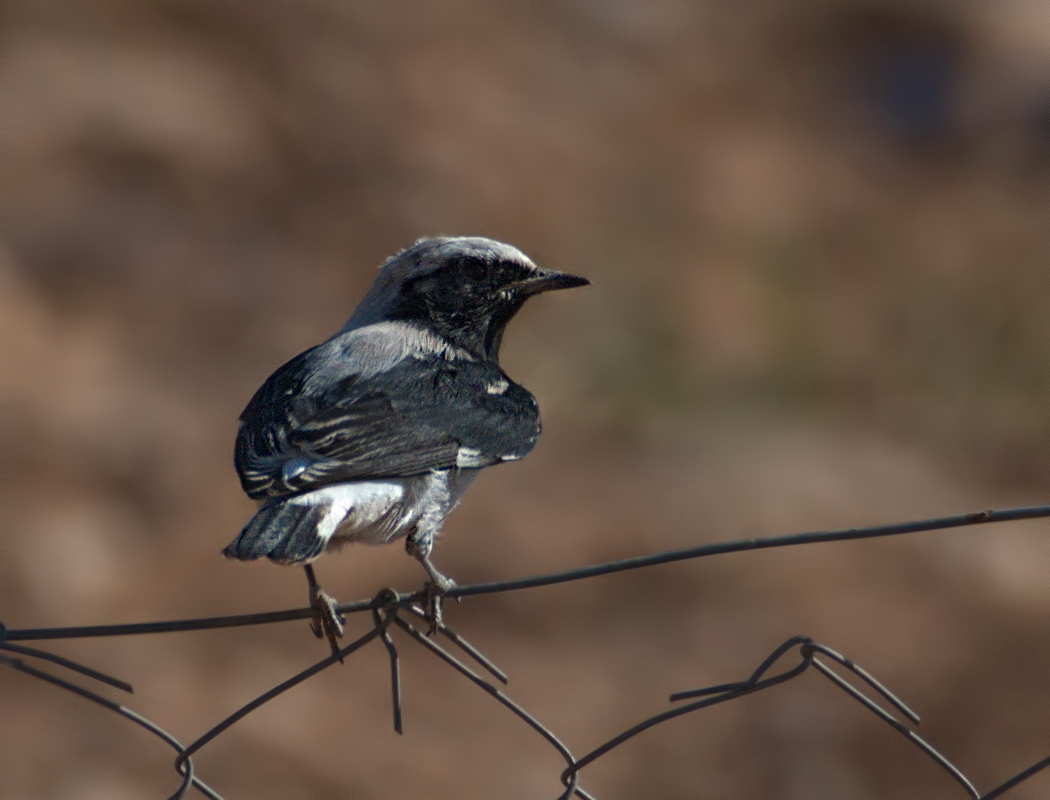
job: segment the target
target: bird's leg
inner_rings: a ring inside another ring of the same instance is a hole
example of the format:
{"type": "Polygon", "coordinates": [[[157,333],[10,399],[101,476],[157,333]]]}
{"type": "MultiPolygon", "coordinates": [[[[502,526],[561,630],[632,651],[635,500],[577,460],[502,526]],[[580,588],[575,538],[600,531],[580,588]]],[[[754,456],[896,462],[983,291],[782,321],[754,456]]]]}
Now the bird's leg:
{"type": "Polygon", "coordinates": [[[320,587],[311,564],[305,564],[304,569],[308,580],[310,596],[310,604],[314,613],[310,623],[312,631],[317,638],[327,638],[331,647],[333,655],[337,654],[339,650],[337,639],[343,635],[344,629],[344,619],[338,613],[336,609],[336,600],[320,587]]]}
{"type": "Polygon", "coordinates": [[[406,552],[420,562],[431,580],[425,584],[426,604],[426,613],[430,621],[430,634],[435,633],[443,623],[443,613],[442,602],[445,594],[456,585],[455,581],[444,575],[435,567],[430,558],[434,539],[433,534],[427,535],[418,534],[418,529],[406,538],[406,552]]]}

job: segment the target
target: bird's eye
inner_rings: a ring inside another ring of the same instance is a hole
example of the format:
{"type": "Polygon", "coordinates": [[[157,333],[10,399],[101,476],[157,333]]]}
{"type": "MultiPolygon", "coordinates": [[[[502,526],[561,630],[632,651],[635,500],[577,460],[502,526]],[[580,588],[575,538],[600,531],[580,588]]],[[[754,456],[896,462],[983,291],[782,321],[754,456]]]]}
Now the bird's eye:
{"type": "Polygon", "coordinates": [[[465,257],[460,262],[460,268],[463,274],[472,281],[481,281],[487,276],[488,268],[487,262],[482,259],[474,257],[465,257]]]}

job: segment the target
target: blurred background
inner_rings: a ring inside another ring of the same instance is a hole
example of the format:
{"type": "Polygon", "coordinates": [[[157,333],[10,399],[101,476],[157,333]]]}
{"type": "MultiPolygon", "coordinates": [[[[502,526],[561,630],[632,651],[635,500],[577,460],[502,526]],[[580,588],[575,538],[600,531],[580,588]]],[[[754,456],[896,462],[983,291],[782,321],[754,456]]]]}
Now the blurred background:
{"type": "MultiPolygon", "coordinates": [[[[253,512],[230,465],[238,413],[273,368],[340,328],[385,257],[426,234],[479,234],[513,242],[543,265],[588,276],[594,286],[534,300],[509,327],[502,363],[540,399],[546,434],[529,459],[486,472],[447,523],[435,563],[462,583],[511,577],[714,541],[1048,502],[1050,460],[1050,5],[1037,1],[568,2],[411,4],[205,0],[11,2],[0,4],[0,610],[8,627],[117,623],[305,606],[302,570],[226,561],[218,554],[253,512]]],[[[925,716],[922,731],[985,790],[1046,755],[1050,742],[1050,528],[1040,521],[882,540],[732,555],[453,605],[448,620],[511,674],[510,692],[580,754],[666,705],[669,692],[744,678],[782,639],[805,632],[868,667],[925,716]]],[[[376,644],[249,716],[198,754],[197,772],[228,798],[544,798],[558,795],[559,756],[501,707],[419,648],[403,644],[406,735],[391,731],[386,653],[376,644]]],[[[960,798],[963,794],[911,746],[815,675],[654,729],[584,771],[584,785],[602,798],[960,798]]],[[[23,674],[0,672],[0,797],[93,800],[167,797],[176,785],[170,750],[124,720],[23,674]]],[[[133,706],[187,743],[249,699],[327,654],[302,621],[260,628],[55,643],[51,648],[134,683],[133,706]]],[[[344,601],[422,585],[422,570],[398,547],[349,549],[318,564],[322,584],[344,601]]],[[[1050,797],[1050,774],[1017,787],[1010,798],[1050,797]]]]}

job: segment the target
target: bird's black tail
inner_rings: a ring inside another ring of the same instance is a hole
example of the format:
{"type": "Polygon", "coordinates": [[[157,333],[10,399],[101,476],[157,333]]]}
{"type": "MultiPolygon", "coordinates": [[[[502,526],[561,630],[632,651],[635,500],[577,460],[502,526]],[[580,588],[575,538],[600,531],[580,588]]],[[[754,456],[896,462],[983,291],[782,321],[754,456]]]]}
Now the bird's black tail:
{"type": "Polygon", "coordinates": [[[295,564],[311,561],[322,553],[328,540],[318,535],[318,530],[331,510],[330,503],[312,504],[278,501],[263,506],[235,539],[223,552],[226,557],[242,560],[254,560],[265,556],[279,564],[295,564]]]}

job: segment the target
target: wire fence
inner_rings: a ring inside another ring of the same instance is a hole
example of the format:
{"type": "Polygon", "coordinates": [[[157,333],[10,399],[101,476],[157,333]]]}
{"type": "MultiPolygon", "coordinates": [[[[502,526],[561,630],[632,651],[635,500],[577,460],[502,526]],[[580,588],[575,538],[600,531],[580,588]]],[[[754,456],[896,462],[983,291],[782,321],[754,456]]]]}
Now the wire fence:
{"type": "MultiPolygon", "coordinates": [[[[196,775],[192,756],[257,708],[378,639],[389,655],[393,725],[398,734],[403,729],[399,654],[392,632],[399,631],[493,697],[538,734],[565,760],[560,800],[576,797],[595,800],[580,784],[580,772],[633,737],[668,720],[774,687],[814,670],[893,729],[951,777],[959,789],[959,797],[987,800],[1000,797],[1050,765],[1050,754],[982,794],[964,772],[915,731],[920,718],[869,672],[834,650],[805,636],[793,636],[778,646],[744,680],[674,693],[669,699],[675,706],[641,721],[582,756],[576,757],[553,731],[513,700],[502,688],[508,677],[475,647],[426,610],[427,593],[404,594],[385,588],[370,600],[339,604],[339,614],[370,613],[373,627],[357,639],[242,706],[187,746],[159,726],[116,701],[26,661],[44,662],[129,693],[131,685],[66,658],[15,642],[186,631],[267,624],[312,617],[313,610],[306,608],[242,615],[118,625],[33,629],[8,629],[0,622],[0,663],[66,690],[113,711],[157,736],[176,751],[175,769],[181,781],[168,800],[179,800],[192,789],[213,800],[223,797],[196,775]]],[[[738,540],[652,554],[550,574],[454,587],[446,595],[455,599],[544,586],[677,561],[752,550],[897,535],[990,523],[1050,517],[1050,505],[989,511],[887,525],[738,540]]]]}

